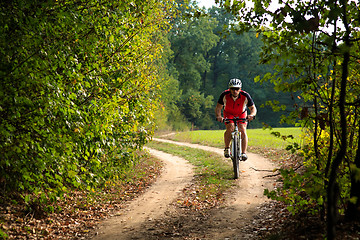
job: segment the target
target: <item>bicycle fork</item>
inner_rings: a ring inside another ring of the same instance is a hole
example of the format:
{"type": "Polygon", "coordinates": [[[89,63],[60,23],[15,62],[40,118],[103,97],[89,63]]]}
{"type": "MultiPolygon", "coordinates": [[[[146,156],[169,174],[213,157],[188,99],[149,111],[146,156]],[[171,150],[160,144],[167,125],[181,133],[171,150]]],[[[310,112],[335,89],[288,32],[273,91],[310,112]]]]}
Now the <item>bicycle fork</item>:
{"type": "Polygon", "coordinates": [[[233,153],[236,153],[238,155],[238,159],[242,158],[241,157],[241,134],[238,130],[238,127],[236,126],[234,131],[231,133],[232,137],[232,139],[233,139],[237,138],[236,145],[234,144],[231,145],[231,154],[233,157],[233,153]]]}

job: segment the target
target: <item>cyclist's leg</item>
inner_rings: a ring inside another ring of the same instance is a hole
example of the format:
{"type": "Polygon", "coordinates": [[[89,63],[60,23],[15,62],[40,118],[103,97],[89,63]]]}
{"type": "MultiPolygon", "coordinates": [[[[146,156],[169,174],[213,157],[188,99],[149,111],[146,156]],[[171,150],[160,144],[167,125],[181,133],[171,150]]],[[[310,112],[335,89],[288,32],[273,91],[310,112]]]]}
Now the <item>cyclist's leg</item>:
{"type": "MultiPolygon", "coordinates": [[[[225,123],[226,129],[225,133],[224,134],[224,139],[225,149],[230,147],[231,138],[231,134],[233,130],[234,131],[235,126],[233,122],[228,122],[230,123],[225,123]]],[[[224,114],[224,118],[226,118],[231,119],[235,117],[231,114],[225,111],[222,113],[224,114]]]]}
{"type": "Polygon", "coordinates": [[[226,126],[226,130],[224,134],[224,138],[225,148],[229,148],[230,147],[231,137],[232,130],[233,132],[235,127],[234,124],[234,123],[227,123],[226,126]]]}
{"type": "Polygon", "coordinates": [[[247,124],[239,124],[239,130],[241,133],[241,140],[242,140],[241,142],[242,153],[245,153],[246,155],[248,143],[248,137],[246,132],[246,128],[247,124]]]}

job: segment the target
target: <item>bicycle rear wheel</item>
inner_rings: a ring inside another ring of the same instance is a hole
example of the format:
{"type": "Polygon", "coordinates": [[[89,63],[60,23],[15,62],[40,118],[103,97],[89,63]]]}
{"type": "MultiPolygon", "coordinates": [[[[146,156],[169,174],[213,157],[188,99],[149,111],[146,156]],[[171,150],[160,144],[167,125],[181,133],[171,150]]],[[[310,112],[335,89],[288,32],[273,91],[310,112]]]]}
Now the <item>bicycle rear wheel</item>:
{"type": "Polygon", "coordinates": [[[232,144],[231,148],[232,152],[233,169],[234,171],[234,179],[238,179],[239,177],[239,151],[238,146],[239,142],[238,142],[239,140],[237,135],[235,135],[231,142],[232,144]]]}

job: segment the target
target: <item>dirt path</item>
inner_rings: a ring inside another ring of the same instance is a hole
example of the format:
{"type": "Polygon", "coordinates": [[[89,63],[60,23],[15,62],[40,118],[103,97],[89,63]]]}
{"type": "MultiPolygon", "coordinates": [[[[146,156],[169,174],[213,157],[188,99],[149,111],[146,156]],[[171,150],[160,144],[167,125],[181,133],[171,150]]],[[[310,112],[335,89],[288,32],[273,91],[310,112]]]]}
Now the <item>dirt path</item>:
{"type": "MultiPolygon", "coordinates": [[[[275,179],[262,178],[269,173],[257,170],[265,169],[270,170],[274,168],[270,161],[256,154],[248,153],[249,160],[240,164],[241,177],[237,180],[238,186],[236,192],[229,196],[224,207],[214,209],[206,216],[198,215],[190,217],[178,212],[171,204],[179,196],[182,189],[191,182],[192,176],[192,167],[183,159],[158,151],[150,149],[150,153],[159,158],[165,162],[165,169],[163,174],[158,180],[146,193],[136,200],[131,202],[129,206],[114,217],[102,223],[97,236],[93,239],[190,239],[252,239],[251,234],[247,226],[251,224],[251,220],[255,213],[259,212],[259,206],[269,200],[262,195],[265,188],[272,188],[275,179]],[[183,233],[178,232],[181,227],[183,233]]],[[[153,139],[157,141],[168,142],[201,149],[219,154],[222,158],[223,150],[221,149],[194,144],[174,142],[169,140],[159,139],[153,139]]],[[[224,158],[225,161],[231,164],[230,160],[224,158]]]]}
{"type": "Polygon", "coordinates": [[[104,240],[105,239],[132,239],[132,235],[140,228],[142,223],[146,222],[150,222],[155,219],[161,218],[171,203],[186,185],[189,184],[193,176],[192,166],[187,161],[183,159],[166,153],[151,149],[149,149],[150,153],[164,162],[164,170],[161,176],[151,187],[148,191],[137,199],[133,201],[124,209],[117,214],[117,216],[104,221],[101,225],[97,235],[94,239],[104,240]]]}

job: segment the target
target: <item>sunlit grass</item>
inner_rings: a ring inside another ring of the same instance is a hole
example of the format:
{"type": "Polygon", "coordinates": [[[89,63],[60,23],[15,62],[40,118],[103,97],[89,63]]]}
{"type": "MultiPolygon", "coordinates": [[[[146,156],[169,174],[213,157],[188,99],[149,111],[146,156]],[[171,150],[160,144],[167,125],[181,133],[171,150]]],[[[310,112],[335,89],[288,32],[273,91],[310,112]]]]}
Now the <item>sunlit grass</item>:
{"type": "Polygon", "coordinates": [[[232,164],[224,165],[223,159],[219,155],[199,149],[176,145],[175,148],[173,144],[153,141],[149,143],[148,142],[147,146],[153,148],[175,155],[182,157],[187,160],[192,164],[197,167],[196,172],[203,175],[205,170],[207,171],[216,173],[217,176],[213,176],[210,178],[217,178],[209,181],[213,182],[220,181],[223,179],[228,179],[232,178],[232,164]]]}
{"type": "MultiPolygon", "coordinates": [[[[295,142],[301,145],[301,136],[302,130],[299,128],[292,127],[294,128],[275,128],[271,130],[267,129],[248,129],[247,132],[249,139],[249,146],[256,148],[265,148],[280,149],[284,149],[290,144],[295,142]],[[285,140],[281,137],[277,137],[270,132],[279,132],[283,136],[288,136],[290,135],[294,137],[294,139],[288,138],[285,140]]],[[[195,143],[217,147],[222,148],[224,144],[223,141],[224,130],[200,130],[196,131],[179,132],[169,138],[173,139],[171,140],[188,142],[195,143]]]]}
{"type": "Polygon", "coordinates": [[[195,166],[196,192],[199,200],[204,201],[212,199],[216,199],[216,201],[222,201],[222,197],[223,193],[233,186],[234,186],[232,164],[231,166],[230,162],[224,164],[223,158],[216,154],[199,149],[191,148],[184,146],[178,146],[174,147],[174,144],[165,143],[154,141],[147,144],[148,147],[152,148],[169,153],[174,155],[179,156],[187,160],[193,165],[195,166]]]}

